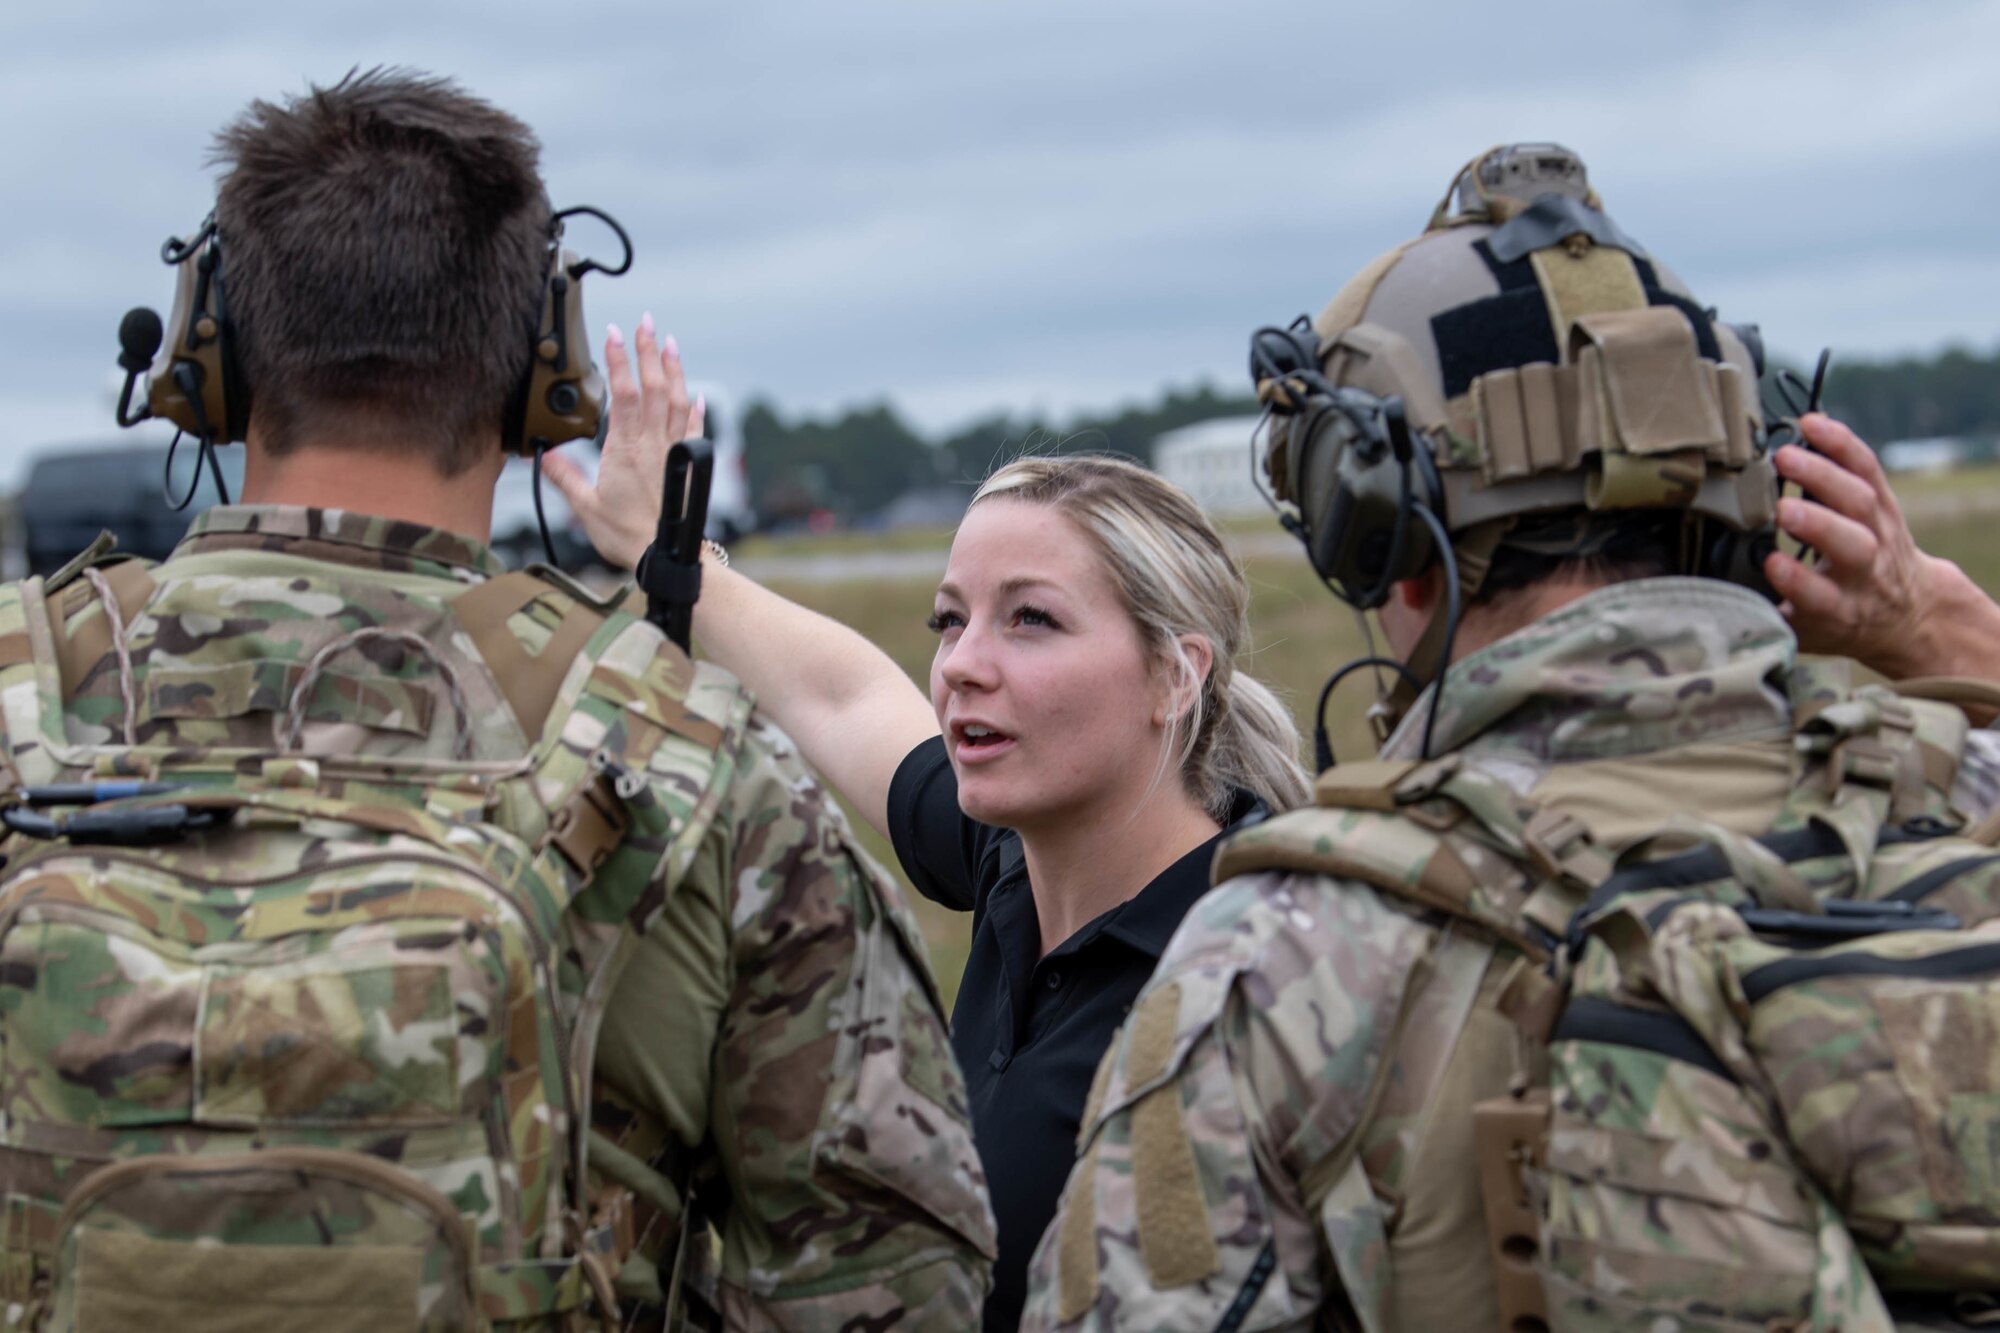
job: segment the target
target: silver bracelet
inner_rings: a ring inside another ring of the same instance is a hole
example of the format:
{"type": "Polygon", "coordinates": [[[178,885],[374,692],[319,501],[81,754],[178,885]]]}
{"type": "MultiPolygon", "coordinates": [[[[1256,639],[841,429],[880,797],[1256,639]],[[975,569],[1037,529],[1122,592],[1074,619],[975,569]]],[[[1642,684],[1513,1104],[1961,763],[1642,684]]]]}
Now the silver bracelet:
{"type": "Polygon", "coordinates": [[[721,544],[711,539],[704,538],[701,544],[701,549],[709,555],[720,568],[727,568],[730,563],[729,553],[721,544]]]}

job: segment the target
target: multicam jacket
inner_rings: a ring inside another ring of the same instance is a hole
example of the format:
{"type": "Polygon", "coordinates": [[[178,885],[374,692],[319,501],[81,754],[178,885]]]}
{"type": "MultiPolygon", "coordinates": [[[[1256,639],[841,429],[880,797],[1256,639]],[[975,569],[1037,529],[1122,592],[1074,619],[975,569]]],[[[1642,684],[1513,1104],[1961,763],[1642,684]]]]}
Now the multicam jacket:
{"type": "MultiPolygon", "coordinates": [[[[1264,871],[1225,880],[1191,911],[1101,1069],[1063,1205],[1036,1254],[1024,1329],[1301,1330],[1327,1323],[1387,1331],[1501,1327],[1473,1143],[1473,1104],[1507,1095],[1534,1057],[1496,1003],[1520,953],[1503,938],[1353,879],[1264,871]],[[1380,1232],[1353,1225],[1361,1217],[1384,1220],[1380,1232]]],[[[1795,781],[1792,705],[1796,642],[1775,610],[1751,594],[1714,581],[1661,578],[1603,589],[1464,659],[1449,672],[1437,722],[1436,751],[1546,810],[1581,819],[1600,846],[1613,852],[1654,833],[1676,812],[1752,836],[1773,826],[1795,781]]],[[[2000,735],[1976,731],[1966,737],[1951,804],[1976,818],[2000,805],[2000,735]]],[[[1411,824],[1401,873],[1416,882],[1437,842],[1411,824]]],[[[1424,704],[1418,705],[1383,757],[1416,759],[1424,704]]],[[[1218,864],[1273,835],[1265,827],[1239,833],[1218,864]]],[[[1377,820],[1375,851],[1382,851],[1394,820],[1377,820]]]]}
{"type": "MultiPolygon", "coordinates": [[[[731,1329],[962,1328],[974,1326],[987,1288],[994,1233],[958,1076],[920,939],[892,884],[854,844],[844,820],[783,735],[755,715],[733,680],[687,660],[644,624],[626,626],[610,651],[638,691],[623,708],[686,707],[681,731],[707,734],[727,788],[692,854],[609,857],[598,873],[646,878],[609,896],[651,904],[649,922],[601,1010],[588,1156],[593,1179],[621,1199],[619,1297],[657,1320],[679,1254],[692,1304],[705,1297],[731,1329]],[[684,1215],[713,1227],[684,1244],[684,1215]]],[[[116,570],[82,569],[50,593],[65,704],[19,651],[0,681],[0,716],[13,783],[47,768],[37,736],[77,746],[234,747],[356,759],[518,761],[541,732],[475,647],[453,607],[504,572],[484,545],[443,531],[336,511],[244,506],[211,509],[142,587],[142,604],[117,607],[124,631],[102,634],[116,570]],[[323,679],[304,709],[286,708],[308,660],[323,679]]],[[[504,618],[509,657],[577,651],[564,632],[584,590],[551,580],[504,618]]],[[[539,802],[514,792],[484,817],[531,843],[564,837],[539,802]]],[[[551,719],[576,763],[596,762],[620,742],[581,711],[551,719]]],[[[20,584],[0,589],[0,622],[32,639],[20,584]]],[[[690,794],[660,785],[650,798],[678,810],[690,794]]]]}

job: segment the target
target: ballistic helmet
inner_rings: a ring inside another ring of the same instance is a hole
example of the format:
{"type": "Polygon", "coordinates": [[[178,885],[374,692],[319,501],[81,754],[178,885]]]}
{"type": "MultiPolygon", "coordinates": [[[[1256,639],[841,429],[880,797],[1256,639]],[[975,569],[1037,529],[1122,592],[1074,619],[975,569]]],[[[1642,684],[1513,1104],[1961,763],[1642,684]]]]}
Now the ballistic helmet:
{"type": "Polygon", "coordinates": [[[1287,522],[1340,595],[1360,606],[1378,604],[1394,581],[1423,574],[1437,555],[1433,531],[1449,535],[1465,595],[1475,594],[1494,550],[1510,539],[1543,553],[1561,554],[1563,525],[1539,516],[1642,510],[1685,516],[1684,571],[1756,585],[1772,537],[1776,492],[1756,391],[1761,350],[1753,328],[1725,325],[1605,213],[1577,155],[1555,144],[1495,147],[1460,170],[1420,236],[1370,263],[1310,322],[1256,334],[1251,361],[1260,396],[1274,411],[1264,465],[1287,522]],[[1440,523],[1411,521],[1411,505],[1427,507],[1440,523]]]}

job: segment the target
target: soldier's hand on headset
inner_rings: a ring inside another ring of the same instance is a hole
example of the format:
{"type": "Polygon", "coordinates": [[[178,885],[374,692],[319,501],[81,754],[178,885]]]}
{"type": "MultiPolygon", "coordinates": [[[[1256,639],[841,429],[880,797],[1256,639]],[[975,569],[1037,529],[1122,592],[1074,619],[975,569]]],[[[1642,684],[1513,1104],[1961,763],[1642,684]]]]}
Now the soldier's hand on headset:
{"type": "Polygon", "coordinates": [[[1799,484],[1807,496],[1780,500],[1778,520],[1782,530],[1818,553],[1811,565],[1779,552],[1768,557],[1764,572],[1784,600],[1780,609],[1792,623],[1804,651],[1850,657],[1892,678],[1949,674],[1992,676],[2000,667],[1989,651],[2000,633],[2000,610],[1952,562],[1929,556],[1919,549],[1875,453],[1844,424],[1817,412],[1801,418],[1801,429],[1812,450],[1789,445],[1779,450],[1775,462],[1783,479],[1799,484]]]}
{"type": "Polygon", "coordinates": [[[659,342],[651,313],[641,317],[631,348],[616,325],[608,327],[604,351],[605,372],[611,393],[609,425],[594,484],[574,462],[558,453],[543,455],[543,473],[568,502],[600,556],[613,567],[632,569],[655,536],[668,450],[676,442],[701,436],[706,405],[699,398],[690,404],[678,347],[672,335],[659,342]]]}

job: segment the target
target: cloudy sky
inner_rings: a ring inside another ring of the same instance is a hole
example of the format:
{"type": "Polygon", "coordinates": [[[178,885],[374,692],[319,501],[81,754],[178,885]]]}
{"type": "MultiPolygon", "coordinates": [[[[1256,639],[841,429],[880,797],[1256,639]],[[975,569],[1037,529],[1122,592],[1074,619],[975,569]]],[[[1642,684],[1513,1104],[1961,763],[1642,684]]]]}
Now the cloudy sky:
{"type": "Polygon", "coordinates": [[[805,412],[886,397],[929,429],[999,410],[1063,413],[1153,396],[1164,384],[1237,383],[1248,329],[1318,307],[1361,263],[1415,231],[1462,161],[1503,139],[1557,139],[1580,151],[1615,217],[1729,318],[1759,321],[1778,352],[1876,354],[2000,342],[2000,101],[1992,75],[2000,18],[1995,0],[1858,3],[1331,3],[1327,0],[849,0],[519,6],[498,0],[360,0],[297,6],[70,0],[66,5],[9,5],[0,21],[0,162],[9,223],[0,237],[0,484],[41,446],[107,435],[116,327],[125,308],[170,299],[158,243],[209,208],[208,135],[252,97],[291,93],[359,64],[400,63],[451,74],[538,128],[552,198],[614,210],[639,242],[631,276],[591,283],[592,320],[631,323],[647,308],[680,337],[695,373],[805,412]]]}

